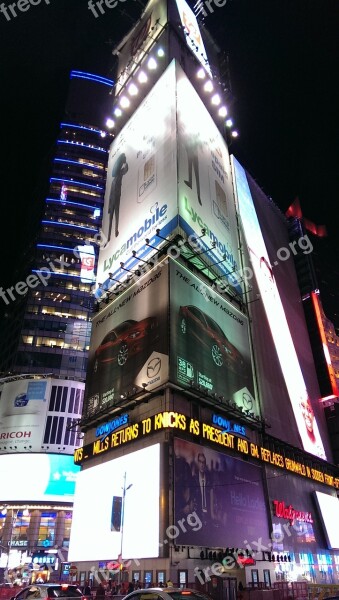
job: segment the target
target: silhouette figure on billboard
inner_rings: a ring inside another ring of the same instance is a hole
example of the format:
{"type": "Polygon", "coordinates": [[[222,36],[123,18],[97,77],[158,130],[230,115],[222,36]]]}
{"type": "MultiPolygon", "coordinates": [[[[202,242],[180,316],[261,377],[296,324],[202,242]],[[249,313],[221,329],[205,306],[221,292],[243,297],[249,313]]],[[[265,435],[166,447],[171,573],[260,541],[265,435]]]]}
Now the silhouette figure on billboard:
{"type": "Polygon", "coordinates": [[[196,185],[197,193],[199,204],[202,205],[200,194],[199,162],[198,161],[199,138],[199,134],[192,135],[192,134],[185,137],[185,147],[187,155],[188,165],[188,179],[183,182],[192,190],[192,182],[193,168],[194,170],[196,185]]]}
{"type": "Polygon", "coordinates": [[[109,226],[107,236],[107,244],[110,240],[114,213],[115,215],[115,237],[119,236],[119,215],[122,181],[123,177],[128,171],[128,166],[125,153],[121,153],[116,160],[112,169],[112,179],[109,197],[108,209],[109,219],[109,226]]]}

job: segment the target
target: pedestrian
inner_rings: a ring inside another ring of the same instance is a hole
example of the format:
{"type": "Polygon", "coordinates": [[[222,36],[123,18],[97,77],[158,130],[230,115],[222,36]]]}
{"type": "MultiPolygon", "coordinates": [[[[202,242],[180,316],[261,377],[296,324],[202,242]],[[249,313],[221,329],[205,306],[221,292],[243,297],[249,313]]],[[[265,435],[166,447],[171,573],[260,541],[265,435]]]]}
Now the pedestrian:
{"type": "Polygon", "coordinates": [[[96,598],[99,599],[104,599],[105,597],[105,589],[101,581],[96,591],[96,598]]]}
{"type": "Polygon", "coordinates": [[[173,587],[173,581],[172,583],[171,579],[168,579],[166,583],[166,587],[173,587]]]}
{"type": "Polygon", "coordinates": [[[83,595],[88,598],[90,599],[91,597],[91,588],[89,584],[89,581],[87,580],[84,585],[83,590],[83,595]]]}
{"type": "Polygon", "coordinates": [[[132,592],[132,590],[133,592],[135,588],[133,583],[131,582],[130,581],[128,585],[127,592],[128,594],[132,592]]]}

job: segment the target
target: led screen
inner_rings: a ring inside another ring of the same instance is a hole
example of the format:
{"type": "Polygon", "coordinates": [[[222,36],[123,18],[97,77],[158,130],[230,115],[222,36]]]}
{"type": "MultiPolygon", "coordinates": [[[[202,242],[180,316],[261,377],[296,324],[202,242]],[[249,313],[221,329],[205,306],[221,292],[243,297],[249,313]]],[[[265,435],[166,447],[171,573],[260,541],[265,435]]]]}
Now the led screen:
{"type": "Polygon", "coordinates": [[[171,320],[171,379],[182,386],[189,387],[193,384],[200,387],[202,391],[224,396],[223,401],[234,401],[238,407],[259,416],[259,407],[254,395],[247,318],[230,303],[225,300],[190,272],[177,263],[173,262],[171,268],[170,302],[171,320]]]}
{"type": "Polygon", "coordinates": [[[325,451],[312,405],[309,391],[306,385],[281,298],[260,226],[245,171],[233,156],[232,159],[235,183],[241,223],[248,250],[250,262],[252,266],[271,333],[293,412],[304,450],[321,458],[326,459],[325,451]]]}
{"type": "Polygon", "coordinates": [[[260,468],[216,451],[179,439],[174,439],[175,459],[175,518],[176,522],[194,512],[200,517],[201,526],[180,531],[177,543],[211,547],[225,547],[229,539],[233,545],[243,548],[249,543],[260,538],[265,546],[269,538],[269,533],[262,478],[262,472],[260,468]]]}
{"type": "Polygon", "coordinates": [[[167,265],[162,265],[142,277],[140,281],[119,297],[93,319],[92,333],[86,382],[85,412],[92,414],[98,410],[114,405],[121,394],[135,393],[144,389],[151,390],[168,380],[168,294],[167,265]]]}
{"type": "Polygon", "coordinates": [[[187,235],[201,238],[196,252],[202,251],[216,264],[214,268],[225,277],[224,281],[228,281],[239,294],[243,291],[236,272],[239,268],[239,260],[236,217],[229,157],[227,145],[206,108],[183,71],[178,66],[177,93],[178,147],[178,189],[180,224],[187,235]]]}
{"type": "Polygon", "coordinates": [[[120,555],[122,546],[122,558],[159,557],[159,489],[160,445],[156,444],[82,471],[78,477],[74,501],[72,526],[68,559],[72,561],[91,561],[115,559],[120,555]],[[120,508],[125,518],[120,529],[116,514],[119,509],[118,498],[123,496],[124,480],[126,490],[124,506],[120,508]]]}
{"type": "Polygon", "coordinates": [[[27,378],[1,384],[0,389],[0,451],[5,452],[17,453],[30,452],[39,452],[47,449],[51,452],[57,451],[61,453],[70,454],[79,443],[76,432],[67,430],[68,420],[81,416],[84,383],[71,381],[47,379],[31,379],[27,378]]]}
{"type": "Polygon", "coordinates": [[[136,269],[143,258],[155,251],[145,244],[146,239],[150,239],[153,246],[158,247],[163,241],[156,234],[157,229],[161,230],[161,236],[166,237],[177,225],[177,201],[175,98],[175,65],[173,61],[112,143],[109,154],[108,171],[104,205],[102,230],[103,238],[98,261],[97,282],[103,284],[104,288],[115,283],[109,279],[109,272],[116,280],[125,279],[129,274],[125,269],[136,269]],[[132,255],[135,251],[137,259],[132,255]]]}
{"type": "Polygon", "coordinates": [[[318,508],[329,549],[339,549],[339,521],[338,517],[339,513],[339,498],[317,491],[314,494],[318,508]]]}
{"type": "Polygon", "coordinates": [[[25,454],[12,454],[0,456],[0,481],[6,484],[1,486],[1,500],[13,502],[48,501],[73,502],[75,484],[80,468],[74,464],[73,456],[46,454],[37,454],[29,453],[25,454]]]}

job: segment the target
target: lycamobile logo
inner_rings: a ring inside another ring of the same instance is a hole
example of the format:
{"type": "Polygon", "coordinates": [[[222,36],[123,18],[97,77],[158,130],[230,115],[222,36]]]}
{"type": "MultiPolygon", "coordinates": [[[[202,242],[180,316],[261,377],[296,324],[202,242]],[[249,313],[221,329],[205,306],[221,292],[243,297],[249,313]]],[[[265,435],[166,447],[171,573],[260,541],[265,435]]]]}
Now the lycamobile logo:
{"type": "Polygon", "coordinates": [[[189,204],[187,197],[185,195],[184,207],[193,222],[197,224],[201,229],[205,229],[207,234],[212,242],[215,242],[215,246],[219,249],[222,254],[226,255],[226,260],[232,267],[232,269],[237,270],[238,268],[236,261],[233,255],[227,248],[225,244],[220,241],[217,237],[210,229],[207,224],[203,221],[201,217],[189,204]]]}
{"type": "Polygon", "coordinates": [[[140,238],[156,223],[166,214],[167,210],[167,203],[160,207],[157,206],[154,211],[150,218],[146,218],[143,223],[121,247],[109,258],[104,260],[104,271],[110,270],[113,263],[133,245],[140,238]]]}

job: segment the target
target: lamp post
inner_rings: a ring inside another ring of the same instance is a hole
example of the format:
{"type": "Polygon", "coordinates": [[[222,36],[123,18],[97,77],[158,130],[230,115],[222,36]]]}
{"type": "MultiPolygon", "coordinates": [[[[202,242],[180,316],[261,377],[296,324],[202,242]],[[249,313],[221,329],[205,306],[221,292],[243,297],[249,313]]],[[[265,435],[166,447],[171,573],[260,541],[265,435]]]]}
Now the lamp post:
{"type": "MultiPolygon", "coordinates": [[[[129,484],[126,488],[126,471],[124,474],[123,482],[123,486],[122,490],[123,490],[122,498],[121,519],[121,523],[120,530],[121,534],[120,545],[120,559],[122,562],[123,540],[124,525],[125,507],[125,499],[127,490],[131,488],[133,484],[129,484]]],[[[122,563],[121,561],[120,568],[120,580],[119,582],[121,586],[122,580],[122,563]]]]}

